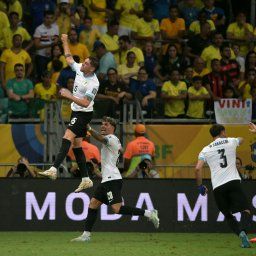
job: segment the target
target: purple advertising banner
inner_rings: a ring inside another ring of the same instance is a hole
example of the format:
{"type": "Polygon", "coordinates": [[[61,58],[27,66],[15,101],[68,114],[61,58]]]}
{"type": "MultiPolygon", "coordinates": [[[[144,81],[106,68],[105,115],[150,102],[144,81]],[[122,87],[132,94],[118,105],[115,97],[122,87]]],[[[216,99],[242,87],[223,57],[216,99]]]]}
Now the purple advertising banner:
{"type": "MultiPolygon", "coordinates": [[[[95,181],[94,188],[84,192],[78,193],[72,193],[81,180],[73,179],[60,179],[54,182],[46,179],[0,179],[0,231],[7,231],[76,231],[83,230],[84,222],[87,216],[88,205],[93,192],[99,181],[95,181]]],[[[160,220],[159,232],[229,232],[229,229],[224,221],[224,217],[217,209],[211,191],[206,197],[199,195],[194,180],[176,180],[166,179],[144,180],[133,179],[135,180],[124,180],[123,193],[123,198],[124,204],[136,207],[150,209],[158,209],[160,220]]],[[[102,205],[99,211],[98,218],[95,227],[95,231],[154,232],[155,230],[152,224],[142,217],[134,216],[124,216],[112,213],[110,209],[106,205],[102,205]]],[[[256,215],[255,211],[256,205],[256,181],[247,181],[242,184],[247,195],[252,208],[254,229],[255,229],[256,215]]],[[[204,184],[211,188],[210,182],[208,181],[204,184]]],[[[235,214],[236,218],[240,221],[240,214],[235,214]]]]}

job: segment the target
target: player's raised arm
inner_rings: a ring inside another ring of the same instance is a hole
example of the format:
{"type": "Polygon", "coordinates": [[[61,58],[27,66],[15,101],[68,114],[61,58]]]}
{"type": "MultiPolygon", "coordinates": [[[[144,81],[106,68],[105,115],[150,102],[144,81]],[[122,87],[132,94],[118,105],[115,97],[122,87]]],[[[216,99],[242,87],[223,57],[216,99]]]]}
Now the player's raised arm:
{"type": "Polygon", "coordinates": [[[249,125],[249,131],[253,133],[256,133],[256,125],[250,122],[249,125]]]}
{"type": "Polygon", "coordinates": [[[88,133],[89,131],[91,135],[98,141],[104,144],[107,144],[107,140],[105,136],[102,135],[95,130],[89,125],[87,125],[87,126],[88,133]]]}
{"type": "Polygon", "coordinates": [[[68,35],[66,34],[62,34],[61,36],[61,40],[63,44],[64,54],[65,57],[68,65],[72,65],[70,64],[74,63],[74,60],[70,51],[68,44],[68,35]]]}

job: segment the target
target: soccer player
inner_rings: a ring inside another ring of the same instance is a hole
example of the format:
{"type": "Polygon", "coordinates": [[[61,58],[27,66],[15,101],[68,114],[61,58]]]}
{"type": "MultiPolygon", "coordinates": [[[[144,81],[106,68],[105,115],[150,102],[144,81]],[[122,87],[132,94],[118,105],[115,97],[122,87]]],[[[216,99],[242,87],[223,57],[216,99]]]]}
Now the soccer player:
{"type": "Polygon", "coordinates": [[[246,233],[247,229],[252,222],[252,218],[249,205],[246,197],[241,187],[241,179],[236,167],[236,148],[243,142],[243,138],[234,138],[226,137],[225,127],[216,123],[210,129],[210,133],[213,138],[213,142],[206,146],[199,154],[198,161],[196,167],[196,179],[199,191],[201,195],[206,195],[208,190],[202,183],[202,169],[206,161],[210,167],[211,175],[211,179],[213,188],[213,192],[218,209],[223,213],[228,224],[234,233],[238,235],[242,243],[241,248],[247,248],[251,247],[246,233]],[[241,212],[241,221],[240,226],[232,214],[237,212],[241,212]]]}
{"type": "Polygon", "coordinates": [[[92,229],[97,217],[97,210],[103,203],[111,206],[112,210],[117,214],[128,215],[132,215],[145,216],[154,224],[155,228],[159,228],[159,221],[157,209],[152,211],[135,208],[128,206],[122,204],[122,198],[121,194],[122,186],[122,177],[117,166],[119,156],[122,151],[122,147],[118,138],[114,134],[116,127],[116,122],[114,118],[108,117],[104,117],[102,121],[101,130],[101,134],[100,134],[89,126],[88,125],[88,130],[95,139],[102,143],[101,154],[101,165],[102,179],[101,183],[97,188],[90,202],[84,231],[82,235],[78,237],[71,240],[72,241],[89,241],[92,229]]]}
{"type": "Polygon", "coordinates": [[[68,99],[72,102],[71,106],[72,112],[71,118],[62,140],[62,144],[53,166],[49,169],[38,174],[54,179],[57,179],[57,170],[69,151],[71,144],[73,144],[73,151],[80,171],[82,175],[82,180],[75,192],[78,192],[82,190],[94,186],[88,175],[88,171],[86,165],[86,160],[81,146],[83,137],[86,132],[86,125],[91,121],[93,114],[93,109],[94,99],[99,87],[99,82],[94,72],[95,72],[98,67],[98,60],[93,57],[86,58],[84,62],[79,64],[75,62],[70,52],[68,44],[68,38],[66,34],[62,34],[62,39],[65,57],[67,62],[76,73],[73,90],[72,94],[68,89],[62,88],[60,91],[61,96],[68,99]]]}

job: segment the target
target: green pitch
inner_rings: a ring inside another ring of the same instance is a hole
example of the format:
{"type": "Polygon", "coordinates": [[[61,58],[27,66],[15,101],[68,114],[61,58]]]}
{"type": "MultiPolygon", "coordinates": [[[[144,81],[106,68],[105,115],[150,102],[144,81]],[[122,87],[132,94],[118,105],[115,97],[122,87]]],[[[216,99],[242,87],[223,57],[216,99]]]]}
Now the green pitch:
{"type": "Polygon", "coordinates": [[[243,256],[245,255],[256,256],[256,252],[255,248],[243,249],[239,247],[240,243],[239,239],[231,234],[216,234],[162,233],[94,233],[90,242],[84,243],[72,243],[68,241],[73,238],[81,234],[78,232],[0,232],[0,255],[3,256],[89,256],[163,256],[167,255],[186,256],[243,256]]]}

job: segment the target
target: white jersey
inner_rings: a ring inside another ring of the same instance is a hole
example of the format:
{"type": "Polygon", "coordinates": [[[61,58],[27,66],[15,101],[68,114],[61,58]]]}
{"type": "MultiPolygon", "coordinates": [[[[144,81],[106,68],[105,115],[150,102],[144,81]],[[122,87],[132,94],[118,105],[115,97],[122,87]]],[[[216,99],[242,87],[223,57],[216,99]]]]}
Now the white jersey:
{"type": "Polygon", "coordinates": [[[82,99],[86,96],[87,96],[92,99],[88,107],[83,107],[73,102],[71,104],[71,109],[74,111],[91,112],[93,111],[94,99],[97,93],[99,86],[99,82],[96,75],[94,74],[90,76],[84,76],[84,73],[80,71],[82,64],[80,63],[72,62],[71,67],[76,73],[73,90],[73,96],[77,98],[82,99]]]}
{"type": "Polygon", "coordinates": [[[107,139],[107,144],[102,144],[101,153],[101,165],[102,179],[102,183],[112,180],[115,180],[122,179],[122,177],[119,170],[117,166],[119,158],[121,148],[122,148],[121,144],[119,140],[115,135],[112,134],[110,135],[105,136],[106,141],[107,139]]]}
{"type": "Polygon", "coordinates": [[[203,149],[199,154],[199,159],[207,162],[210,168],[211,174],[211,178],[213,189],[214,189],[230,181],[235,180],[241,180],[240,176],[236,167],[236,149],[239,144],[239,138],[218,138],[211,143],[207,146],[203,148],[203,149]]]}
{"type": "Polygon", "coordinates": [[[55,36],[59,36],[59,30],[58,25],[54,24],[52,24],[49,28],[44,25],[44,23],[42,24],[36,28],[36,29],[33,36],[35,38],[39,38],[42,45],[49,45],[49,48],[45,48],[36,50],[36,54],[42,56],[46,57],[50,57],[51,55],[51,45],[53,42],[53,37],[55,36]]]}

